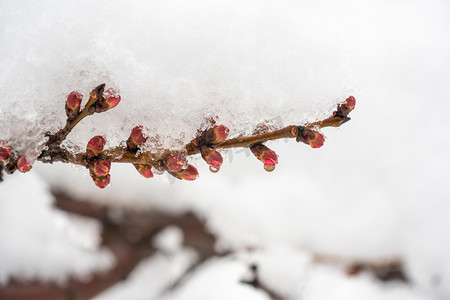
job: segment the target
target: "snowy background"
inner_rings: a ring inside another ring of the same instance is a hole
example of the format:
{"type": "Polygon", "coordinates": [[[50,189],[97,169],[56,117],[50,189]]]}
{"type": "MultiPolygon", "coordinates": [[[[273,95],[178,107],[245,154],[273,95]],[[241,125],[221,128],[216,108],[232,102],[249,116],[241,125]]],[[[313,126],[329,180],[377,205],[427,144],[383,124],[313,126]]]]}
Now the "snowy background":
{"type": "MultiPolygon", "coordinates": [[[[69,276],[82,277],[115,265],[110,252],[100,248],[99,223],[65,214],[52,207],[51,187],[61,187],[75,197],[93,199],[97,202],[118,207],[147,210],[154,208],[170,212],[194,211],[218,238],[216,248],[235,254],[209,260],[166,299],[269,299],[265,293],[238,282],[247,274],[249,263],[259,263],[261,280],[286,299],[450,299],[450,195],[448,188],[450,169],[447,113],[450,108],[450,5],[445,1],[175,1],[39,1],[0,1],[0,140],[6,140],[33,160],[42,148],[43,132],[58,130],[65,122],[64,99],[74,89],[85,95],[100,82],[120,89],[123,100],[114,110],[85,119],[69,136],[66,146],[83,148],[91,136],[102,134],[111,148],[127,138],[132,127],[142,124],[150,137],[157,137],[163,147],[178,148],[190,140],[208,115],[217,115],[220,122],[230,127],[232,135],[250,131],[259,123],[268,119],[278,125],[297,124],[327,116],[340,101],[353,94],[358,101],[350,122],[337,129],[325,129],[326,143],[320,150],[290,141],[271,142],[269,146],[280,156],[276,171],[266,174],[260,163],[245,150],[227,151],[221,172],[212,174],[201,160],[192,158],[201,175],[195,182],[171,182],[165,174],[145,181],[131,165],[112,165],[112,185],[104,190],[96,188],[86,170],[60,164],[48,165],[36,163],[30,173],[7,176],[0,187],[0,286],[13,279],[63,282],[69,276]],[[317,263],[314,259],[318,254],[347,260],[379,261],[394,259],[401,260],[410,283],[381,283],[369,273],[350,278],[340,266],[317,263]]],[[[175,229],[160,237],[171,255],[155,255],[144,261],[126,281],[95,299],[159,299],[162,289],[195,259],[191,250],[179,246],[179,232],[175,229]]]]}

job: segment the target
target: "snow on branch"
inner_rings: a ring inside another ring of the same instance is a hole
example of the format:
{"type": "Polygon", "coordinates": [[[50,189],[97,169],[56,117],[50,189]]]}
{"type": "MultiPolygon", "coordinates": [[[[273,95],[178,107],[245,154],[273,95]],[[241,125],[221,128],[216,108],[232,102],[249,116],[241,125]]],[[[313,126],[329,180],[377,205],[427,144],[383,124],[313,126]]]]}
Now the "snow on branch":
{"type": "MultiPolygon", "coordinates": [[[[153,177],[152,168],[159,173],[167,172],[180,180],[195,180],[198,176],[198,170],[192,165],[188,164],[186,157],[200,153],[212,172],[218,172],[223,162],[222,155],[217,151],[222,149],[242,147],[250,149],[257,159],[263,163],[266,171],[272,172],[278,162],[278,155],[262,143],[269,141],[285,138],[295,138],[297,142],[302,142],[314,148],[321,148],[325,140],[319,129],[326,127],[338,127],[351,119],[348,115],[355,107],[356,100],[352,95],[337,106],[336,110],[328,118],[318,121],[301,125],[292,125],[279,129],[274,129],[264,123],[260,124],[249,137],[240,135],[234,138],[228,138],[229,130],[225,125],[218,125],[213,117],[207,120],[207,129],[198,131],[197,136],[180,151],[165,149],[156,152],[143,150],[139,148],[147,140],[142,131],[142,126],[135,126],[126,142],[111,149],[104,149],[107,140],[102,136],[95,136],[88,142],[85,152],[75,153],[61,145],[76,125],[88,116],[110,110],[120,103],[121,98],[117,91],[110,89],[105,90],[105,84],[101,84],[90,92],[88,101],[81,110],[81,105],[83,96],[79,93],[74,91],[69,94],[65,103],[65,109],[67,117],[66,125],[55,133],[48,132],[44,150],[40,154],[37,159],[42,162],[47,163],[60,162],[80,165],[88,168],[95,184],[100,188],[104,188],[109,185],[111,163],[130,163],[134,165],[139,173],[147,178],[153,177]]],[[[22,172],[28,172],[32,167],[24,155],[15,152],[6,142],[1,142],[0,147],[0,174],[4,169],[9,175],[18,170],[22,172]]]]}

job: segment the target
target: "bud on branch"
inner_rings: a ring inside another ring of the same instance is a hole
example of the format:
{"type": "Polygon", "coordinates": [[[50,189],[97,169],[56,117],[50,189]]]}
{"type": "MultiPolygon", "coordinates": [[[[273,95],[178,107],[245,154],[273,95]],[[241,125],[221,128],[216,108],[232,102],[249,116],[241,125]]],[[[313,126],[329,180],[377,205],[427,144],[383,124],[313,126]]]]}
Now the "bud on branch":
{"type": "MultiPolygon", "coordinates": [[[[139,125],[133,128],[130,135],[126,141],[126,147],[118,146],[112,149],[104,150],[106,142],[103,136],[95,136],[88,142],[85,153],[73,153],[61,145],[73,128],[84,118],[95,113],[101,113],[113,108],[120,103],[121,97],[116,90],[110,88],[105,91],[105,84],[101,84],[92,90],[89,95],[89,99],[82,110],[81,105],[83,96],[77,92],[71,92],[66,99],[65,106],[67,117],[66,126],[54,134],[47,133],[48,140],[45,144],[46,148],[36,159],[45,163],[51,163],[57,161],[76,164],[87,167],[94,182],[100,188],[104,188],[110,184],[110,175],[111,163],[118,162],[133,164],[137,171],[146,178],[153,177],[152,168],[162,171],[166,171],[173,176],[182,180],[195,180],[199,176],[198,171],[194,166],[187,163],[186,157],[191,155],[200,154],[213,173],[219,171],[223,161],[222,155],[217,150],[222,149],[242,147],[250,149],[257,159],[263,162],[265,171],[272,172],[278,163],[278,155],[262,143],[283,138],[294,138],[298,141],[309,145],[313,148],[320,148],[324,143],[324,135],[317,130],[326,127],[337,127],[351,119],[347,116],[355,107],[356,101],[353,96],[348,97],[345,101],[339,104],[331,116],[323,120],[303,125],[291,125],[278,130],[265,126],[262,131],[258,127],[251,136],[239,136],[228,139],[229,129],[224,125],[216,125],[216,117],[209,122],[210,128],[198,133],[196,137],[180,151],[174,151],[166,149],[157,154],[151,151],[137,151],[147,140],[143,133],[143,126],[139,125]]],[[[27,172],[32,168],[25,156],[20,156],[15,159],[14,152],[3,142],[0,146],[0,172],[12,173],[17,169],[22,172],[27,172]]]]}
{"type": "Polygon", "coordinates": [[[272,172],[275,168],[275,167],[278,162],[278,157],[274,151],[269,149],[268,147],[260,143],[251,146],[250,149],[257,159],[264,163],[264,169],[269,172],[272,172]]]}
{"type": "Polygon", "coordinates": [[[88,142],[86,150],[86,154],[88,158],[93,158],[97,156],[102,152],[104,147],[106,143],[106,140],[101,136],[95,136],[88,142]]]}
{"type": "Polygon", "coordinates": [[[190,181],[192,181],[196,179],[199,175],[198,171],[194,166],[190,165],[188,165],[188,167],[172,175],[179,179],[190,181]]]}
{"type": "Polygon", "coordinates": [[[323,145],[325,140],[323,135],[322,134],[318,132],[302,126],[298,126],[298,132],[296,140],[298,142],[302,142],[306,144],[308,144],[313,148],[319,148],[323,145]]]}
{"type": "Polygon", "coordinates": [[[25,156],[20,156],[17,160],[17,168],[20,172],[25,173],[31,170],[32,166],[31,165],[27,160],[25,156]]]}
{"type": "Polygon", "coordinates": [[[7,162],[9,159],[11,154],[10,151],[9,147],[4,143],[2,143],[0,147],[0,163],[5,162],[7,162]]]}
{"type": "Polygon", "coordinates": [[[74,119],[79,115],[83,96],[79,93],[74,91],[68,95],[66,102],[65,107],[66,114],[69,120],[73,120],[74,119]]]}
{"type": "Polygon", "coordinates": [[[128,150],[131,151],[136,152],[141,144],[145,143],[147,139],[146,136],[145,138],[142,131],[143,127],[141,126],[137,126],[133,128],[129,138],[128,137],[127,144],[128,150]]]}
{"type": "Polygon", "coordinates": [[[220,153],[213,148],[207,146],[203,146],[201,149],[201,154],[202,158],[206,161],[210,168],[210,171],[216,173],[214,172],[218,172],[223,162],[223,159],[220,153]]]}
{"type": "Polygon", "coordinates": [[[144,177],[146,178],[150,178],[153,177],[153,174],[151,170],[152,166],[147,164],[134,164],[134,166],[139,173],[144,177]]]}

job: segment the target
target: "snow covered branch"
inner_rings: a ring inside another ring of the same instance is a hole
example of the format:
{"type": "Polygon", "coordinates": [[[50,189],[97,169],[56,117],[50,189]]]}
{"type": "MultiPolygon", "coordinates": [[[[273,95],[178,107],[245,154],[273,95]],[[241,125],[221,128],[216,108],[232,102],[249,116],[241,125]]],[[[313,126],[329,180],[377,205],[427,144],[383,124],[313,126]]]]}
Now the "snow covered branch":
{"type": "MultiPolygon", "coordinates": [[[[95,136],[88,143],[85,152],[75,153],[61,145],[73,129],[77,125],[86,117],[97,113],[101,113],[113,108],[119,104],[121,98],[117,91],[110,89],[105,90],[105,84],[101,84],[90,92],[89,100],[81,110],[82,95],[74,91],[68,95],[65,105],[67,118],[66,125],[56,133],[47,133],[48,140],[44,149],[37,159],[45,163],[61,162],[74,164],[83,166],[89,169],[92,179],[98,187],[103,188],[109,185],[111,163],[130,163],[134,165],[140,174],[147,178],[153,177],[152,167],[160,173],[166,171],[177,179],[194,180],[198,177],[198,170],[192,165],[188,164],[186,157],[200,153],[212,172],[218,172],[224,160],[218,150],[239,147],[249,148],[252,152],[264,165],[266,171],[273,171],[278,161],[278,157],[275,152],[263,144],[268,141],[286,138],[295,138],[297,142],[302,142],[309,145],[313,148],[320,148],[324,143],[324,136],[318,131],[325,127],[338,127],[349,120],[348,114],[355,108],[355,99],[352,95],[339,105],[330,117],[316,122],[299,125],[292,125],[279,129],[273,128],[263,123],[255,129],[253,134],[249,136],[240,135],[234,138],[228,138],[229,130],[226,126],[217,124],[213,118],[208,121],[208,128],[197,132],[197,136],[181,150],[165,149],[151,149],[151,151],[141,149],[141,145],[147,141],[141,126],[134,127],[126,143],[110,149],[104,149],[107,140],[102,136],[95,136]]],[[[0,156],[1,168],[11,175],[16,169],[22,172],[27,172],[32,168],[25,156],[15,153],[4,141],[0,147],[0,156]]]]}

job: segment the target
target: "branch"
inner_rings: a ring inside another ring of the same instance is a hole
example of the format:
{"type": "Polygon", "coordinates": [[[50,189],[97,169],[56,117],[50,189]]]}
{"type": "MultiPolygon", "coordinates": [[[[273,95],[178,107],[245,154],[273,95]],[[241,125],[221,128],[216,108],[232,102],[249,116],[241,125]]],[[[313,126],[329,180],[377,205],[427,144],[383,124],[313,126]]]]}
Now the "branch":
{"type": "Polygon", "coordinates": [[[248,280],[241,280],[240,283],[249,285],[264,292],[268,295],[270,299],[275,300],[282,300],[286,298],[282,297],[277,293],[266,285],[262,283],[260,279],[259,278],[259,273],[257,264],[253,264],[249,266],[251,273],[252,278],[248,280]]]}
{"type": "MultiPolygon", "coordinates": [[[[148,178],[153,176],[151,169],[154,168],[161,172],[166,171],[177,179],[194,180],[198,177],[198,170],[187,162],[185,157],[200,154],[213,172],[218,172],[223,162],[222,155],[216,150],[242,147],[249,148],[252,152],[264,165],[266,171],[273,171],[278,161],[278,155],[263,144],[268,141],[286,138],[296,138],[297,142],[302,142],[309,145],[313,148],[320,148],[324,142],[324,136],[316,130],[326,127],[338,127],[349,120],[348,114],[355,108],[355,98],[351,96],[339,104],[331,116],[323,120],[302,125],[291,125],[284,128],[275,130],[263,125],[256,129],[253,135],[228,138],[229,129],[223,125],[216,125],[214,120],[210,120],[210,127],[204,131],[199,131],[196,137],[181,150],[161,149],[156,153],[152,151],[139,151],[142,144],[148,139],[143,135],[142,126],[136,126],[132,131],[125,146],[120,146],[110,149],[103,149],[106,142],[102,136],[93,137],[88,143],[85,152],[73,153],[62,145],[65,140],[72,130],[76,126],[86,117],[95,113],[100,113],[115,107],[121,100],[120,96],[112,89],[105,90],[105,84],[101,84],[91,91],[88,102],[81,110],[82,95],[76,92],[70,93],[66,101],[66,110],[67,118],[66,125],[55,134],[47,133],[48,140],[45,144],[46,149],[38,156],[37,160],[46,163],[60,162],[80,165],[89,169],[92,178],[98,187],[103,188],[109,185],[111,163],[132,163],[144,177],[148,178]]],[[[25,156],[19,156],[4,143],[0,147],[0,174],[4,168],[8,173],[12,173],[17,169],[22,172],[28,172],[32,167],[26,160],[25,156]]]]}
{"type": "Polygon", "coordinates": [[[155,250],[152,245],[151,241],[156,234],[169,225],[179,226],[184,235],[184,245],[195,249],[203,259],[219,254],[214,250],[215,237],[207,231],[203,223],[194,215],[189,213],[181,215],[169,215],[162,212],[152,211],[148,212],[122,211],[117,219],[117,213],[113,213],[112,209],[86,200],[76,200],[64,193],[54,191],[55,201],[55,206],[63,211],[98,220],[103,224],[102,245],[110,249],[116,260],[116,266],[105,273],[96,274],[86,281],[75,279],[70,279],[62,286],[49,283],[37,282],[23,283],[13,279],[8,285],[0,288],[0,299],[21,300],[29,299],[46,300],[85,300],[90,299],[120,281],[125,279],[134,268],[145,258],[153,254],[155,250]]]}
{"type": "MultiPolygon", "coordinates": [[[[164,295],[180,286],[199,265],[211,257],[224,256],[228,253],[218,253],[214,247],[216,239],[206,228],[205,223],[201,221],[193,214],[171,215],[155,211],[144,212],[130,211],[122,211],[118,214],[113,208],[94,203],[85,199],[74,199],[64,193],[53,191],[55,198],[55,206],[63,211],[98,220],[103,224],[102,244],[111,250],[116,259],[116,266],[105,273],[95,274],[86,281],[75,279],[68,280],[64,286],[36,281],[26,283],[13,280],[6,286],[0,286],[0,299],[19,300],[32,299],[41,300],[86,300],[91,298],[126,278],[143,259],[153,254],[155,250],[149,241],[161,230],[170,225],[174,225],[180,228],[184,235],[184,245],[195,249],[199,254],[200,260],[189,268],[186,272],[176,279],[162,291],[160,295],[164,295]]],[[[407,281],[403,271],[403,267],[400,259],[384,259],[377,261],[353,261],[349,263],[349,260],[322,254],[314,254],[314,263],[339,266],[347,265],[346,273],[350,276],[357,276],[360,272],[365,271],[372,273],[381,281],[389,281],[396,280],[407,281]]],[[[241,281],[265,292],[272,299],[282,299],[276,291],[260,280],[257,265],[253,264],[250,268],[253,277],[241,281]]]]}

